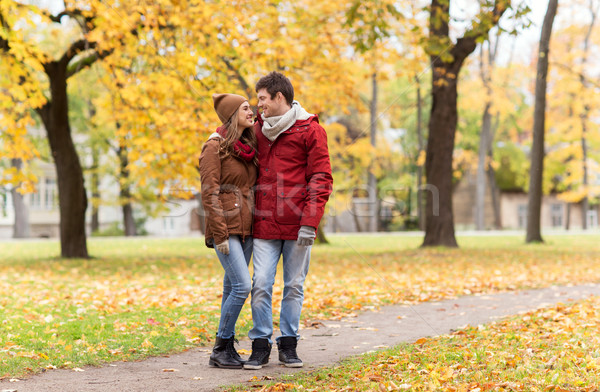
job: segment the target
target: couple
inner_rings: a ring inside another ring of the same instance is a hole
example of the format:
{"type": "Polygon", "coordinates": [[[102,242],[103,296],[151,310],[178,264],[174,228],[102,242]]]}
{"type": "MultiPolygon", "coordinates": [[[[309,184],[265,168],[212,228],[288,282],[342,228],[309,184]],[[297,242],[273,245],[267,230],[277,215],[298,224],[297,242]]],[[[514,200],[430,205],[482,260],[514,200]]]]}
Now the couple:
{"type": "Polygon", "coordinates": [[[225,368],[261,369],[268,362],[273,341],[272,294],[278,262],[282,255],[284,287],[280,319],[281,336],[276,339],[280,360],[286,367],[303,367],[296,351],[300,317],[304,297],[303,286],[308,271],[311,249],[324,208],[332,189],[332,177],[325,130],[319,125],[317,116],[307,113],[294,98],[292,83],[282,73],[272,72],[260,79],[256,85],[258,108],[263,111],[254,122],[254,115],[246,97],[232,94],[213,94],[215,111],[223,125],[209,137],[202,150],[200,166],[202,202],[206,213],[206,245],[214,248],[225,271],[220,320],[215,345],[208,365],[225,368]],[[242,360],[234,347],[236,322],[243,305],[250,292],[253,323],[249,336],[252,341],[252,353],[247,361],[242,360]],[[248,266],[253,252],[254,274],[251,281],[248,266]]]}

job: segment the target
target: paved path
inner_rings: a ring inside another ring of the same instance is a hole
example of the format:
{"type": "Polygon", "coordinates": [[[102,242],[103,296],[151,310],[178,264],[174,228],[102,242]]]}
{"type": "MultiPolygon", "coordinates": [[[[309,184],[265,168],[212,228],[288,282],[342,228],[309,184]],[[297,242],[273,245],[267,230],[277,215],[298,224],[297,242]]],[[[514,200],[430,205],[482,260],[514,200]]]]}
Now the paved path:
{"type": "MultiPolygon", "coordinates": [[[[272,362],[259,371],[214,369],[207,366],[210,348],[197,348],[181,354],[153,358],[140,362],[117,362],[101,367],[86,367],[82,373],[71,370],[52,370],[18,382],[0,381],[0,391],[8,390],[22,392],[85,392],[92,391],[111,392],[156,391],[167,392],[210,391],[227,384],[245,383],[250,387],[254,381],[304,370],[309,370],[333,364],[343,358],[405,342],[412,342],[421,337],[444,334],[466,325],[477,325],[490,322],[498,318],[552,305],[559,302],[567,302],[580,299],[593,295],[600,295],[600,283],[580,286],[554,287],[538,290],[516,291],[490,295],[468,296],[437,302],[432,302],[409,306],[388,306],[375,311],[366,311],[356,317],[337,321],[324,321],[315,328],[305,328],[301,332],[303,338],[299,343],[299,355],[305,362],[304,369],[289,369],[277,364],[277,353],[275,347],[271,355],[272,362]],[[166,373],[164,369],[177,369],[166,373]]],[[[241,348],[249,350],[250,342],[244,339],[240,344],[241,348]]]]}

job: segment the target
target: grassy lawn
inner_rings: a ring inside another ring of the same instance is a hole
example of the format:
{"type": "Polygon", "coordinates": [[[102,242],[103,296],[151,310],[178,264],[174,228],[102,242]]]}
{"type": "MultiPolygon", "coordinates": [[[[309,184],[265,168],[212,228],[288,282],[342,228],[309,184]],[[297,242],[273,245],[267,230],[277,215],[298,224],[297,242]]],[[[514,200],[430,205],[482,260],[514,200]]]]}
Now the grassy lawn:
{"type": "MultiPolygon", "coordinates": [[[[600,378],[600,298],[596,297],[568,305],[560,305],[488,325],[464,329],[449,335],[426,339],[419,339],[415,344],[398,346],[392,349],[364,355],[345,361],[337,367],[286,377],[285,381],[276,382],[253,389],[263,391],[427,391],[470,392],[499,391],[553,392],[599,391],[600,378]]],[[[239,385],[231,390],[245,389],[239,385]]]]}
{"type": "MultiPolygon", "coordinates": [[[[213,251],[205,248],[202,239],[94,239],[88,241],[90,253],[94,258],[87,260],[60,260],[58,243],[54,241],[0,242],[0,377],[16,377],[54,367],[74,367],[120,360],[129,360],[184,350],[193,346],[210,344],[214,336],[219,313],[222,270],[213,251]]],[[[563,236],[546,236],[546,245],[524,245],[521,236],[459,238],[460,249],[417,249],[422,238],[390,235],[372,236],[331,236],[332,245],[314,247],[310,273],[306,283],[304,321],[319,318],[338,318],[369,306],[434,300],[467,294],[562,284],[600,281],[600,256],[597,250],[598,235],[563,236]]],[[[247,304],[238,323],[238,335],[243,338],[251,325],[250,309],[247,304]]],[[[283,291],[279,273],[273,300],[279,302],[283,291]]]]}

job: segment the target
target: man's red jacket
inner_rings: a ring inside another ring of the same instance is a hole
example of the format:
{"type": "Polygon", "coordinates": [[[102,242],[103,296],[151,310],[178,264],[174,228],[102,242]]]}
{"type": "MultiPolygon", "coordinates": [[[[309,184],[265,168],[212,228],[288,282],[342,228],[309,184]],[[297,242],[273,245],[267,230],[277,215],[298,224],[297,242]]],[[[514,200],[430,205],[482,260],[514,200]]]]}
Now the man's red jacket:
{"type": "Polygon", "coordinates": [[[332,191],[333,180],[325,130],[319,124],[317,115],[305,120],[298,120],[287,130],[283,132],[272,142],[262,134],[263,120],[259,115],[254,127],[258,143],[258,177],[255,194],[255,211],[253,233],[254,238],[269,239],[296,240],[300,226],[310,226],[316,229],[324,213],[324,208],[332,191]]]}

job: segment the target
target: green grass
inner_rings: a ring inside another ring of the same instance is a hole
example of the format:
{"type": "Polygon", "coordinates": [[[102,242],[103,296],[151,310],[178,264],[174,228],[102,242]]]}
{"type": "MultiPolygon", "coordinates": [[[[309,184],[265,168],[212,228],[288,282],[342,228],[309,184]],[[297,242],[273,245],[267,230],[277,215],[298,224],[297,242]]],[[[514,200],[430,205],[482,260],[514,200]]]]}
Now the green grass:
{"type": "MultiPolygon", "coordinates": [[[[205,247],[202,238],[170,239],[136,238],[129,239],[93,238],[88,241],[91,260],[63,260],[58,258],[59,246],[57,241],[18,241],[1,243],[0,282],[0,376],[18,377],[48,367],[73,367],[123,360],[131,360],[185,350],[194,346],[211,344],[217,326],[221,299],[222,269],[213,251],[205,247]]],[[[597,251],[598,235],[564,236],[546,236],[547,243],[542,245],[524,245],[521,236],[477,237],[459,237],[460,249],[419,249],[421,237],[390,235],[331,235],[329,245],[315,246],[306,285],[303,320],[339,318],[369,306],[435,300],[466,294],[563,284],[600,281],[600,257],[597,251]]],[[[238,336],[244,337],[251,326],[250,308],[247,303],[238,322],[238,336]]],[[[274,302],[278,304],[282,293],[281,272],[274,288],[274,302]]],[[[278,306],[274,306],[274,320],[278,320],[278,306]]]]}

